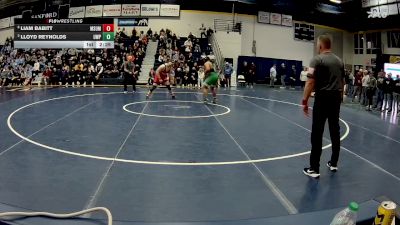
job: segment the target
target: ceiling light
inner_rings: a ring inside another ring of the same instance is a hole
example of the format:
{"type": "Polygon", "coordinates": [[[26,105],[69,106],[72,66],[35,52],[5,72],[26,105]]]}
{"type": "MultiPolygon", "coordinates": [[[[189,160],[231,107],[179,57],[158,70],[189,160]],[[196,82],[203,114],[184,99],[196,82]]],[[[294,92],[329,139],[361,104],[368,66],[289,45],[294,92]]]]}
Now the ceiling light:
{"type": "Polygon", "coordinates": [[[340,0],[330,0],[330,2],[338,4],[341,4],[343,2],[340,0]]]}

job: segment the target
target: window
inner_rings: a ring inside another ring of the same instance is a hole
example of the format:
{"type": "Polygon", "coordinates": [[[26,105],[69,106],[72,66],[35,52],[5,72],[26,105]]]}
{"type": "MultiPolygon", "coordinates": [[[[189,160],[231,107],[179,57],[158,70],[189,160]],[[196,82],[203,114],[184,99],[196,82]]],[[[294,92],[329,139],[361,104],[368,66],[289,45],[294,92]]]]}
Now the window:
{"type": "Polygon", "coordinates": [[[387,34],[388,47],[391,48],[400,48],[400,31],[388,31],[387,34]]]}
{"type": "Polygon", "coordinates": [[[366,46],[367,52],[367,54],[377,54],[381,49],[381,33],[379,32],[376,32],[372,33],[367,33],[366,36],[366,40],[367,48],[366,46]]]}
{"type": "Polygon", "coordinates": [[[364,43],[364,39],[363,34],[354,34],[354,53],[357,54],[363,54],[364,43]]]}

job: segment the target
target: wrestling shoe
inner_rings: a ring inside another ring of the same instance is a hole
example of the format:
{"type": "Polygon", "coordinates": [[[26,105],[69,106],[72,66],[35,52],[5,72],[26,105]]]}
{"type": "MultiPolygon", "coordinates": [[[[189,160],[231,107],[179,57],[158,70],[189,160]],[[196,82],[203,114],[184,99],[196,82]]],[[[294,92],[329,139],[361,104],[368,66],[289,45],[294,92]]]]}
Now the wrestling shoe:
{"type": "Polygon", "coordinates": [[[304,168],[303,173],[308,176],[313,178],[317,178],[316,179],[320,177],[320,174],[313,170],[314,169],[308,168],[304,168]]]}
{"type": "Polygon", "coordinates": [[[337,166],[332,166],[331,162],[330,161],[327,163],[327,167],[328,167],[330,171],[335,172],[339,169],[338,168],[337,166]]]}

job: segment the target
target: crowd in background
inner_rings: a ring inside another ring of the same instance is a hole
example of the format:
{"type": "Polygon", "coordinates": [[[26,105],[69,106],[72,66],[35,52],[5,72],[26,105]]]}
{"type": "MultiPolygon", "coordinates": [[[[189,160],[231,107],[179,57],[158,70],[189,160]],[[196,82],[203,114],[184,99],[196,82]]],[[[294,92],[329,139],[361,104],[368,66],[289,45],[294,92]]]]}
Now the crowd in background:
{"type": "Polygon", "coordinates": [[[346,71],[345,79],[346,83],[345,94],[352,99],[352,102],[358,101],[361,105],[365,106],[367,111],[376,110],[389,113],[396,108],[396,105],[399,110],[400,98],[400,77],[398,74],[395,78],[391,73],[387,74],[382,70],[376,75],[371,72],[367,70],[360,69],[353,75],[350,71],[346,71]]]}
{"type": "MultiPolygon", "coordinates": [[[[215,62],[215,56],[213,53],[211,45],[208,43],[208,39],[204,39],[203,43],[201,38],[210,36],[213,32],[211,29],[205,30],[204,25],[201,29],[201,37],[199,38],[190,32],[187,37],[181,38],[179,37],[169,29],[162,29],[155,38],[158,42],[158,52],[156,56],[156,67],[165,63],[170,62],[174,63],[173,71],[171,73],[171,85],[187,88],[201,88],[205,76],[204,71],[204,63],[207,56],[210,59],[215,62]]],[[[225,78],[223,71],[215,65],[215,70],[221,74],[220,79],[220,85],[224,86],[226,85],[225,78]]],[[[149,84],[151,84],[155,74],[155,70],[151,70],[149,76],[149,84]]]]}
{"type": "MultiPolygon", "coordinates": [[[[124,73],[124,63],[129,55],[134,63],[135,79],[138,78],[141,65],[145,56],[146,47],[149,41],[158,41],[158,52],[156,56],[156,66],[171,61],[175,64],[171,77],[171,83],[176,86],[192,88],[201,88],[204,77],[204,62],[205,58],[215,59],[211,46],[208,42],[205,46],[201,46],[200,40],[191,33],[183,40],[168,29],[163,29],[158,32],[154,32],[150,29],[146,32],[133,29],[129,36],[124,28],[116,33],[114,49],[15,49],[13,38],[8,38],[0,52],[0,86],[29,86],[40,73],[44,83],[51,85],[80,86],[92,85],[104,78],[122,78],[124,73]]],[[[369,111],[374,110],[390,112],[395,108],[399,109],[400,95],[400,76],[395,77],[382,71],[375,75],[369,71],[360,69],[354,75],[348,70],[345,74],[345,95],[353,101],[357,101],[369,111]]],[[[281,88],[288,86],[294,87],[299,76],[303,87],[306,80],[306,74],[307,68],[300,72],[296,71],[294,64],[289,70],[283,62],[280,66],[274,65],[270,68],[269,83],[272,88],[280,78],[281,88]]],[[[249,63],[245,61],[240,68],[238,83],[244,84],[248,87],[253,87],[256,80],[257,67],[253,61],[249,63]]],[[[220,69],[216,64],[214,70],[220,74],[219,86],[229,87],[234,70],[231,63],[227,62],[220,69]]],[[[211,35],[213,31],[201,26],[201,37],[211,35]]],[[[150,72],[149,84],[156,73],[153,68],[150,72]]]]}
{"type": "Polygon", "coordinates": [[[7,38],[5,44],[2,48],[0,54],[0,86],[10,86],[14,85],[19,86],[30,86],[32,82],[35,82],[35,78],[40,74],[43,83],[53,85],[80,86],[93,85],[102,79],[109,78],[117,78],[122,76],[121,71],[123,71],[123,63],[128,55],[133,56],[136,69],[138,71],[145,55],[146,48],[148,41],[148,36],[131,36],[132,44],[125,45],[124,38],[119,33],[116,36],[114,49],[14,49],[12,38],[7,38]]]}

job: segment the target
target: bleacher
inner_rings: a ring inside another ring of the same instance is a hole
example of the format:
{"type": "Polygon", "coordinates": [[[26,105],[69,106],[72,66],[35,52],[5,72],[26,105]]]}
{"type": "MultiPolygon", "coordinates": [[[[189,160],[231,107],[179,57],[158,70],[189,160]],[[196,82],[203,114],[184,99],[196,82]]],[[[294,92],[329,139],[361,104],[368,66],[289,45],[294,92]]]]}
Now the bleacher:
{"type": "MultiPolygon", "coordinates": [[[[207,56],[212,50],[209,44],[208,38],[194,38],[192,41],[194,47],[197,44],[199,44],[201,51],[199,52],[192,52],[193,56],[193,57],[197,62],[197,59],[200,59],[203,52],[205,52],[207,56]]],[[[185,41],[189,38],[185,37],[182,37],[177,40],[177,46],[180,53],[185,53],[185,47],[184,45],[185,41]]],[[[155,58],[154,69],[156,69],[163,63],[158,60],[160,54],[159,53],[162,46],[160,43],[158,46],[156,55],[154,56],[155,58]]]]}

